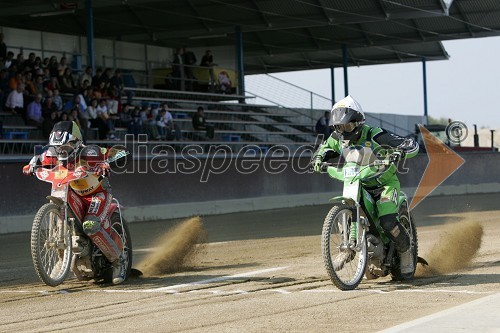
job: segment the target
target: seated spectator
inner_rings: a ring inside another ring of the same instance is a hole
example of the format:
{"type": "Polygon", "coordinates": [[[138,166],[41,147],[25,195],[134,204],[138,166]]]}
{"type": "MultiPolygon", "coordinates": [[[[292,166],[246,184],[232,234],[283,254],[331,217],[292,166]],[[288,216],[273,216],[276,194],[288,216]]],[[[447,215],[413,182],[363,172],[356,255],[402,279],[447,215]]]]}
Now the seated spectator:
{"type": "Polygon", "coordinates": [[[72,74],[72,70],[70,68],[66,67],[64,71],[62,76],[59,77],[59,84],[61,88],[61,92],[66,93],[72,93],[70,94],[76,93],[77,90],[74,81],[72,74]]]}
{"type": "Polygon", "coordinates": [[[12,51],[8,51],[7,54],[6,58],[3,61],[3,68],[7,70],[10,70],[12,63],[13,65],[14,59],[14,53],[12,51]]]}
{"type": "Polygon", "coordinates": [[[143,132],[147,135],[148,135],[148,139],[153,140],[159,140],[160,136],[157,125],[156,124],[156,117],[152,110],[150,106],[146,106],[148,107],[143,107],[140,111],[140,115],[143,128],[143,132]]]}
{"type": "Polygon", "coordinates": [[[44,137],[48,137],[54,126],[56,122],[58,122],[57,112],[53,111],[46,117],[44,117],[43,126],[42,124],[42,129],[44,137]]]}
{"type": "Polygon", "coordinates": [[[6,100],[6,98],[10,90],[9,91],[8,80],[8,75],[7,70],[1,68],[0,73],[0,110],[3,110],[4,105],[6,100]]]}
{"type": "Polygon", "coordinates": [[[96,110],[98,117],[100,117],[104,122],[107,126],[109,130],[107,134],[107,138],[112,140],[117,139],[115,135],[114,136],[115,130],[114,121],[111,116],[108,109],[107,104],[105,99],[101,99],[98,104],[96,110]]]}
{"type": "MultiPolygon", "coordinates": [[[[25,75],[25,86],[28,94],[31,95],[36,95],[38,92],[35,86],[35,84],[33,80],[33,77],[32,72],[27,72],[25,75]]],[[[42,93],[41,91],[40,93],[42,93]]]]}
{"type": "Polygon", "coordinates": [[[85,81],[88,81],[88,85],[92,86],[92,68],[91,66],[87,66],[82,74],[79,79],[79,88],[82,89],[85,81]]]}
{"type": "Polygon", "coordinates": [[[206,135],[209,139],[213,139],[214,135],[214,127],[210,125],[206,124],[206,119],[204,115],[204,110],[202,106],[199,106],[196,113],[193,115],[192,120],[192,124],[194,129],[197,130],[204,130],[206,131],[206,135]]]}
{"type": "Polygon", "coordinates": [[[109,131],[109,128],[105,121],[97,113],[98,101],[97,99],[92,99],[91,103],[90,104],[87,108],[87,112],[89,116],[90,127],[95,128],[97,128],[98,132],[98,136],[99,140],[105,140],[109,131]]]}
{"type": "Polygon", "coordinates": [[[58,89],[54,89],[53,92],[53,102],[55,105],[57,110],[60,111],[62,110],[63,106],[63,101],[59,93],[59,91],[58,89]]]}
{"type": "Polygon", "coordinates": [[[323,141],[324,140],[325,140],[331,135],[332,131],[329,126],[330,115],[330,111],[325,111],[323,116],[319,119],[318,120],[315,126],[316,135],[317,134],[322,134],[324,137],[323,141]]]}
{"type": "Polygon", "coordinates": [[[168,106],[167,103],[163,103],[156,120],[157,120],[157,124],[158,130],[160,137],[164,138],[167,140],[171,140],[175,137],[176,140],[179,141],[181,140],[181,133],[180,129],[177,124],[174,123],[173,118],[171,114],[168,110],[168,106]]]}
{"type": "Polygon", "coordinates": [[[54,102],[53,101],[53,97],[50,95],[44,99],[44,100],[42,104],[42,115],[44,118],[48,118],[48,117],[52,112],[56,112],[56,116],[57,114],[57,108],[54,102]]]}
{"type": "Polygon", "coordinates": [[[42,106],[41,104],[42,96],[41,94],[37,94],[32,102],[28,104],[27,109],[27,121],[28,125],[35,126],[41,129],[43,124],[44,119],[42,115],[42,106]]]}
{"type": "MultiPolygon", "coordinates": [[[[142,121],[140,113],[140,108],[136,106],[133,110],[131,117],[131,120],[128,125],[129,133],[133,134],[136,139],[138,138],[138,135],[142,133],[142,121]]],[[[130,110],[130,107],[126,109],[130,110]]]]}
{"type": "Polygon", "coordinates": [[[21,83],[17,85],[16,89],[11,91],[8,96],[5,105],[6,110],[7,110],[15,114],[19,114],[25,117],[24,110],[24,84],[21,83]]]}
{"type": "Polygon", "coordinates": [[[221,71],[218,75],[218,79],[219,91],[223,94],[231,94],[232,92],[232,83],[230,79],[229,74],[225,71],[221,71]]]}

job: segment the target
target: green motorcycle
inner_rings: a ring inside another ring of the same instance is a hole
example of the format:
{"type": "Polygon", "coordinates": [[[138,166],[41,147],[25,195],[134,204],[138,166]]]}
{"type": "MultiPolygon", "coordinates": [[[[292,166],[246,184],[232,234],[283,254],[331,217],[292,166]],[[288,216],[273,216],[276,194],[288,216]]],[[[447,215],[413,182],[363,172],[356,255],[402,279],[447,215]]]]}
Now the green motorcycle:
{"type": "Polygon", "coordinates": [[[408,280],[413,278],[417,262],[426,263],[423,259],[418,257],[418,245],[417,232],[414,221],[409,210],[409,204],[406,194],[400,191],[397,201],[399,222],[409,234],[411,243],[410,247],[413,256],[414,268],[411,273],[403,274],[400,269],[399,254],[395,249],[394,244],[385,234],[380,224],[375,201],[377,193],[371,193],[363,187],[363,181],[378,176],[395,161],[392,157],[379,160],[371,148],[360,146],[344,148],[343,155],[346,162],[340,168],[328,163],[322,163],[322,170],[327,172],[330,176],[344,183],[343,195],[332,199],[333,205],[324,221],[322,235],[322,252],[325,266],[330,278],[337,288],[341,290],[353,290],[358,286],[365,275],[368,280],[389,275],[395,280],[408,280]]]}

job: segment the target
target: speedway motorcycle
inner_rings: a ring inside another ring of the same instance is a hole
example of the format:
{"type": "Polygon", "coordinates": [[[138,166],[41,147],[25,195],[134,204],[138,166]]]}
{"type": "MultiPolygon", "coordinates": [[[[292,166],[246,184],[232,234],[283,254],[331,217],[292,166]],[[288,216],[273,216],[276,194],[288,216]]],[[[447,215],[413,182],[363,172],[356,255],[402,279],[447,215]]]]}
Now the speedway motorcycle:
{"type": "MultiPolygon", "coordinates": [[[[40,279],[46,284],[53,287],[62,284],[71,270],[79,281],[87,281],[93,279],[97,282],[112,282],[112,268],[111,264],[83,230],[82,224],[85,213],[82,200],[71,188],[68,184],[72,181],[84,178],[92,173],[85,167],[80,167],[70,170],[60,164],[52,168],[36,167],[35,174],[38,179],[52,184],[51,195],[46,197],[51,201],[40,207],[34,218],[31,234],[31,254],[35,270],[40,279]]],[[[114,197],[104,224],[109,222],[111,231],[109,237],[120,237],[122,246],[121,253],[126,269],[126,278],[130,274],[132,262],[132,246],[130,234],[126,223],[122,216],[121,207],[117,199],[114,197]]]]}
{"type": "Polygon", "coordinates": [[[379,159],[370,147],[355,146],[345,148],[343,152],[345,163],[340,168],[329,163],[322,163],[322,170],[327,172],[330,176],[344,183],[343,195],[331,199],[333,205],[324,221],[322,233],[322,252],[325,267],[334,285],[341,290],[354,290],[365,276],[368,280],[386,276],[390,274],[394,280],[407,280],[413,278],[417,261],[424,263],[423,259],[418,257],[418,241],[415,223],[409,210],[408,198],[401,190],[397,198],[397,202],[399,222],[406,230],[410,237],[410,247],[414,260],[414,268],[412,273],[402,274],[400,268],[400,259],[392,241],[388,238],[380,224],[376,208],[377,193],[371,193],[362,186],[363,180],[376,177],[398,159],[393,155],[386,159],[379,159]],[[340,255],[347,260],[340,265],[335,265],[334,260],[340,255]]]}

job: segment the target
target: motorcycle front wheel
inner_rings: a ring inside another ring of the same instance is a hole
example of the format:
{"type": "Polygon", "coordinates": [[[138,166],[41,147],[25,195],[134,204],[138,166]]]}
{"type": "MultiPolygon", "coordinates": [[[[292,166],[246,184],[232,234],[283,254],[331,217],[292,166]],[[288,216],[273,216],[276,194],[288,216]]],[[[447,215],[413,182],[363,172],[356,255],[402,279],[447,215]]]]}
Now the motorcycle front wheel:
{"type": "Polygon", "coordinates": [[[59,206],[52,203],[47,203],[40,208],[35,216],[32,227],[31,236],[31,251],[32,259],[36,273],[43,282],[48,285],[54,287],[61,284],[65,279],[70,269],[71,258],[72,254],[71,243],[71,236],[69,228],[64,228],[65,222],[59,223],[61,216],[59,206]],[[62,226],[64,230],[58,229],[62,226]]]}
{"type": "Polygon", "coordinates": [[[364,238],[359,251],[348,250],[348,242],[352,224],[356,222],[353,221],[353,207],[342,204],[332,206],[324,221],[322,235],[322,252],[325,267],[330,278],[336,287],[343,291],[355,289],[361,281],[364,275],[367,263],[367,254],[366,241],[364,238]]]}

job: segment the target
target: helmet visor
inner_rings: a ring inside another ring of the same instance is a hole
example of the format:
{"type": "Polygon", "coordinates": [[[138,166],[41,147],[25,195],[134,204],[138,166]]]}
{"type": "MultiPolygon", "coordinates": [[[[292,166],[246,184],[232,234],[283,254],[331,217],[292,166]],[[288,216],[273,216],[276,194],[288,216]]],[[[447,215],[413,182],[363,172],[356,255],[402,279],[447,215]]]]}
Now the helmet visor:
{"type": "Polygon", "coordinates": [[[348,133],[353,131],[356,127],[356,123],[350,122],[350,123],[338,125],[334,125],[334,130],[338,133],[348,133]]]}

